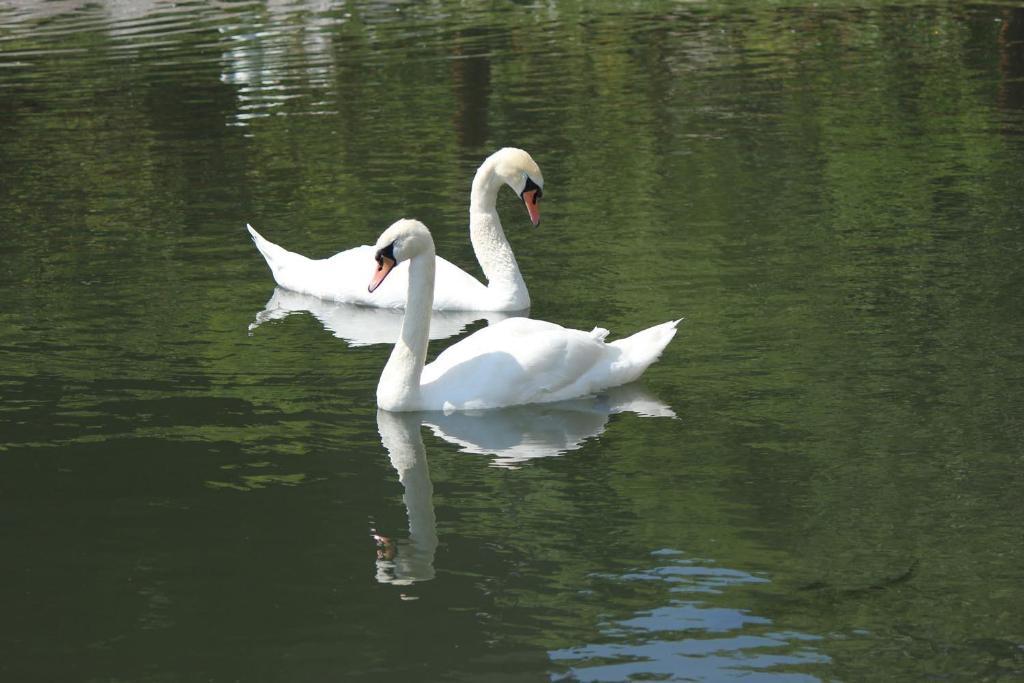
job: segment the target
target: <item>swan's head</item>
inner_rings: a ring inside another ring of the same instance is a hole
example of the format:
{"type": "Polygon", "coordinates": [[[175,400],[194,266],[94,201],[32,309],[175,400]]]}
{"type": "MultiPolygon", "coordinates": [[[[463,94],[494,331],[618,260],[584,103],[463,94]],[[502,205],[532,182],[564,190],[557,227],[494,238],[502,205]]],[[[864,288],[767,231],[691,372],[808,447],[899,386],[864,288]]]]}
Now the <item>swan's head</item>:
{"type": "Polygon", "coordinates": [[[377,266],[367,291],[372,292],[381,284],[388,274],[397,264],[423,253],[433,253],[434,245],[430,232],[422,222],[412,219],[400,219],[387,228],[378,239],[375,246],[375,258],[377,266]]]}
{"type": "Polygon", "coordinates": [[[495,174],[509,186],[523,201],[529,213],[530,219],[534,226],[540,223],[539,202],[543,194],[544,181],[539,167],[530,155],[522,149],[506,147],[492,155],[495,174]]]}

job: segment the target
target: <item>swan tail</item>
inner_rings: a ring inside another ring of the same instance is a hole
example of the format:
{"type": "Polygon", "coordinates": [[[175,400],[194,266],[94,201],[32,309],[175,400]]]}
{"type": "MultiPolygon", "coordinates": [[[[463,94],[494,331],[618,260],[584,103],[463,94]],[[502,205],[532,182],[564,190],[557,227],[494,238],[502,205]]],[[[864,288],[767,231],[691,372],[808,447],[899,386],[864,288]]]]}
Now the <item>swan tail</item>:
{"type": "Polygon", "coordinates": [[[623,384],[636,380],[652,364],[656,361],[676,334],[678,325],[682,319],[677,319],[642,330],[626,338],[612,342],[608,345],[620,349],[620,356],[612,363],[611,372],[615,384],[623,384]]]}
{"type": "Polygon", "coordinates": [[[292,281],[296,275],[302,274],[311,260],[303,256],[289,251],[271,242],[258,233],[251,225],[247,224],[247,229],[257,248],[266,261],[277,284],[285,288],[300,289],[292,281]]]}

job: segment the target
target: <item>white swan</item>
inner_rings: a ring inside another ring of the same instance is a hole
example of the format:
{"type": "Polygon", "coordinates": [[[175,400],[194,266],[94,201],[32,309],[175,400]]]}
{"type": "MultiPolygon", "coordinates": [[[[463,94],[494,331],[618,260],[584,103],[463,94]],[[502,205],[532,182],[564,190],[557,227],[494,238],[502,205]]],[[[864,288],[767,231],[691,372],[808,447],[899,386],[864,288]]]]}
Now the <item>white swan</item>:
{"type": "Polygon", "coordinates": [[[390,226],[378,239],[375,250],[376,270],[367,291],[374,292],[399,262],[408,261],[408,303],[401,334],[380,377],[377,392],[378,407],[393,411],[432,410],[469,410],[558,401],[586,395],[635,380],[655,361],[675,334],[679,319],[655,326],[618,341],[606,343],[607,330],[598,327],[589,333],[527,318],[510,318],[476,332],[443,351],[430,365],[425,365],[435,274],[435,247],[428,229],[419,221],[403,219],[390,226]]]}
{"type": "MultiPolygon", "coordinates": [[[[533,225],[539,224],[540,218],[538,202],[543,194],[543,178],[538,166],[527,152],[514,148],[503,148],[487,158],[478,169],[473,181],[470,200],[470,235],[473,247],[488,284],[486,285],[445,259],[437,258],[436,290],[432,307],[439,310],[518,311],[530,307],[529,294],[513,253],[504,233],[496,207],[497,193],[503,184],[508,185],[524,201],[533,225]]],[[[330,300],[384,308],[404,308],[406,301],[406,268],[400,268],[375,296],[369,297],[364,284],[373,272],[373,248],[365,245],[341,252],[327,259],[315,260],[288,251],[262,237],[251,225],[246,225],[253,240],[267,262],[277,283],[284,288],[330,300]]]]}

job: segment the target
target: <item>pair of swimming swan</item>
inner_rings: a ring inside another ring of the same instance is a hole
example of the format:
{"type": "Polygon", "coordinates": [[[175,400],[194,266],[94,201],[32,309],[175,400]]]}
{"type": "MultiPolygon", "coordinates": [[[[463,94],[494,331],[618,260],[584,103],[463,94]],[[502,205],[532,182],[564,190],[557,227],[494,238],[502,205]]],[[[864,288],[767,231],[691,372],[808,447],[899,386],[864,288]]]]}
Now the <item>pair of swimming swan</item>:
{"type": "Polygon", "coordinates": [[[488,282],[486,286],[437,255],[429,230],[419,221],[402,218],[383,232],[374,247],[358,247],[318,262],[283,250],[248,228],[280,286],[326,298],[383,307],[406,307],[401,332],[377,387],[377,406],[392,411],[476,410],[563,400],[583,396],[636,380],[659,356],[676,332],[677,320],[663,323],[614,342],[605,342],[608,331],[598,327],[588,333],[529,318],[510,318],[480,330],[446,349],[429,365],[425,363],[432,309],[517,310],[529,306],[529,295],[497,215],[496,197],[502,183],[509,185],[524,201],[535,225],[540,219],[537,202],[542,194],[543,180],[535,161],[524,151],[506,147],[487,158],[473,180],[470,229],[472,242],[488,282]],[[371,280],[365,290],[356,285],[355,277],[371,280]]]}

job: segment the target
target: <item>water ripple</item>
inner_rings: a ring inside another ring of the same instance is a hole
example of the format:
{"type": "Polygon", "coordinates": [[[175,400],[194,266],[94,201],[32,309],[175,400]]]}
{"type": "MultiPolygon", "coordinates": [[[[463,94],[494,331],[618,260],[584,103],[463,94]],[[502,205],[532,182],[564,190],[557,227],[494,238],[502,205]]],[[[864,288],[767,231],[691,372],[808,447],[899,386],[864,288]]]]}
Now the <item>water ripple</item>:
{"type": "MultiPolygon", "coordinates": [[[[830,657],[810,647],[821,637],[808,634],[772,629],[772,620],[740,608],[709,604],[705,599],[671,599],[667,604],[635,612],[631,616],[606,622],[601,629],[603,638],[599,641],[552,651],[548,654],[557,665],[570,667],[564,679],[554,675],[554,680],[593,681],[623,681],[636,677],[696,680],[817,681],[818,677],[797,671],[830,662],[830,657]]],[[[719,595],[730,588],[769,582],[767,578],[734,569],[720,567],[705,560],[691,559],[672,551],[662,550],[652,554],[662,562],[655,566],[617,575],[600,575],[612,585],[636,581],[665,583],[671,593],[719,595]]]]}

